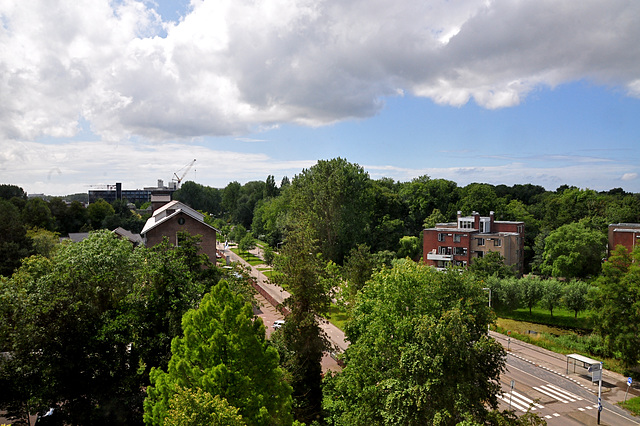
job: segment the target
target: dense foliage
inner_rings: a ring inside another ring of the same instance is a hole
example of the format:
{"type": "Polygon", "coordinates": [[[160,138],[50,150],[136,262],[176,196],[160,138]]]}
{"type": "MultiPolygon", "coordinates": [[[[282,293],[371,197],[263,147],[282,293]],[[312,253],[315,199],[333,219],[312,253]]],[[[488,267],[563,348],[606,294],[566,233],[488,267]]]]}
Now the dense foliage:
{"type": "Polygon", "coordinates": [[[329,379],[326,388],[325,404],[330,414],[330,423],[338,425],[429,424],[452,425],[465,420],[484,421],[490,409],[497,407],[496,395],[500,389],[499,376],[505,364],[506,356],[503,347],[487,336],[487,327],[494,319],[486,303],[486,295],[479,282],[466,275],[441,273],[410,261],[403,260],[396,263],[393,268],[376,272],[357,298],[353,311],[353,321],[347,325],[347,336],[351,343],[345,354],[346,367],[343,372],[329,379]]]}
{"type": "Polygon", "coordinates": [[[148,374],[151,367],[165,368],[171,355],[170,340],[183,331],[179,322],[186,311],[198,305],[203,296],[220,276],[215,268],[206,268],[205,258],[197,254],[198,238],[181,238],[181,247],[176,248],[165,242],[153,248],[133,248],[130,242],[118,238],[109,232],[103,231],[92,234],[82,242],[57,246],[50,258],[39,255],[24,259],[21,267],[9,278],[3,278],[0,284],[0,351],[11,355],[0,358],[0,406],[18,419],[50,407],[58,407],[59,415],[70,424],[140,424],[142,419],[143,388],[148,382],[148,374]]]}
{"type": "MultiPolygon", "coordinates": [[[[234,295],[223,281],[206,294],[198,308],[186,313],[183,319],[183,336],[175,338],[172,343],[172,356],[166,372],[155,368],[151,373],[151,385],[147,390],[144,419],[146,424],[163,425],[171,409],[171,401],[186,391],[201,392],[218,397],[235,408],[248,424],[255,425],[291,424],[291,388],[283,379],[284,373],[278,366],[278,355],[275,349],[267,344],[264,327],[260,319],[254,320],[251,304],[245,303],[241,295],[234,295]]],[[[207,416],[213,416],[220,409],[213,403],[207,416]]]]}

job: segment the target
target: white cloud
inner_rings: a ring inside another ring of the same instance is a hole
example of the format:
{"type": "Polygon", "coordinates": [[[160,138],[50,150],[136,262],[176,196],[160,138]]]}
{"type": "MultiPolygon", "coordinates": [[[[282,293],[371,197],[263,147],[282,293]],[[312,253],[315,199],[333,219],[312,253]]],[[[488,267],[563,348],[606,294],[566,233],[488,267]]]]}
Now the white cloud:
{"type": "Polygon", "coordinates": [[[380,110],[384,97],[405,93],[428,97],[441,104],[462,105],[472,99],[487,109],[518,105],[536,85],[552,86],[581,79],[624,87],[630,95],[639,97],[640,49],[640,3],[623,0],[567,2],[551,0],[432,0],[408,0],[393,4],[380,0],[276,0],[270,1],[228,0],[212,1],[192,0],[189,12],[178,22],[163,22],[147,2],[131,0],[36,1],[4,0],[0,7],[0,136],[16,140],[33,139],[43,136],[66,137],[77,133],[79,120],[84,117],[105,140],[116,140],[135,135],[157,140],[215,135],[241,135],[252,129],[290,123],[317,126],[351,118],[368,117],[380,110]]]}
{"type": "Polygon", "coordinates": [[[638,177],[638,173],[624,173],[621,178],[622,181],[632,181],[637,179],[638,177]]]}
{"type": "Polygon", "coordinates": [[[195,158],[196,162],[183,180],[193,180],[202,184],[215,187],[225,187],[230,181],[237,180],[243,183],[252,180],[265,180],[268,175],[274,175],[278,179],[285,175],[290,177],[313,165],[316,161],[280,161],[265,154],[253,154],[211,149],[204,146],[192,144],[132,142],[112,143],[88,141],[71,142],[62,144],[51,144],[25,141],[19,142],[0,141],[0,173],[4,183],[19,185],[28,193],[44,193],[54,195],[63,195],[79,192],[86,192],[91,184],[113,184],[120,181],[128,189],[139,189],[157,184],[156,179],[162,179],[166,185],[173,177],[175,172],[181,170],[195,158]]]}

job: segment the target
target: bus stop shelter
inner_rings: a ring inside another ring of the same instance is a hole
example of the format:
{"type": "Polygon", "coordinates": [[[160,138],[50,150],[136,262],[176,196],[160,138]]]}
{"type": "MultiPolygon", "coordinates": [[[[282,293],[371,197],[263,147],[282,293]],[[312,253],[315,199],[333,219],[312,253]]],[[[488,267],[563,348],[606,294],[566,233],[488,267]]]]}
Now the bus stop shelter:
{"type": "Polygon", "coordinates": [[[575,373],[575,368],[577,364],[588,370],[588,371],[593,373],[595,369],[596,370],[600,369],[601,362],[578,354],[570,354],[566,356],[567,358],[567,374],[569,374],[569,366],[572,361],[573,363],[573,373],[575,373]]]}

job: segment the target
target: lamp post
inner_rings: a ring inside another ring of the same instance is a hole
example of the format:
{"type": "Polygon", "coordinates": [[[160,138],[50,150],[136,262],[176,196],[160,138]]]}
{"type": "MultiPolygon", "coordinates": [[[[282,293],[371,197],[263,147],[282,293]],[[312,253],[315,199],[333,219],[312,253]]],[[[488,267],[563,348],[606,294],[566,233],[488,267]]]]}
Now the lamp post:
{"type": "MultiPolygon", "coordinates": [[[[489,296],[488,307],[491,308],[491,288],[485,287],[484,286],[483,290],[488,290],[489,294],[489,296]]],[[[487,329],[488,330],[487,333],[489,335],[490,328],[490,324],[488,324],[487,329]]]]}

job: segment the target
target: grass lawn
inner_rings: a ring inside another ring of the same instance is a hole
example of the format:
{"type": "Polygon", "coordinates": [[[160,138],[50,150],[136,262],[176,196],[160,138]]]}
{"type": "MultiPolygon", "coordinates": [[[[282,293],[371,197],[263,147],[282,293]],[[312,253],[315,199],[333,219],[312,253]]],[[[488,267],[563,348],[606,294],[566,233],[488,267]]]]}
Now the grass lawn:
{"type": "Polygon", "coordinates": [[[633,398],[627,399],[626,403],[624,402],[620,402],[617,404],[628,410],[633,414],[636,416],[640,415],[640,397],[635,397],[633,398]]]}
{"type": "Polygon", "coordinates": [[[588,332],[593,328],[590,319],[590,311],[584,311],[579,313],[576,319],[573,312],[563,308],[555,308],[553,318],[550,314],[549,310],[539,307],[534,307],[530,315],[528,308],[520,308],[511,312],[497,311],[496,314],[501,318],[505,318],[532,323],[549,325],[564,328],[579,329],[578,332],[588,332]]]}
{"type": "Polygon", "coordinates": [[[265,263],[264,262],[264,261],[258,257],[248,252],[243,252],[236,248],[234,248],[230,250],[242,258],[252,266],[254,266],[265,263]]]}
{"type": "Polygon", "coordinates": [[[594,334],[587,334],[581,335],[570,329],[509,319],[498,318],[495,330],[506,335],[507,331],[511,331],[511,337],[561,354],[565,354],[577,353],[592,358],[603,361],[606,369],[625,375],[627,375],[628,371],[619,360],[602,356],[597,353],[603,344],[602,339],[598,336],[594,334]]]}
{"type": "Polygon", "coordinates": [[[327,318],[330,322],[341,330],[344,330],[344,326],[348,319],[348,314],[341,308],[335,304],[332,303],[330,306],[329,311],[327,318]]]}

